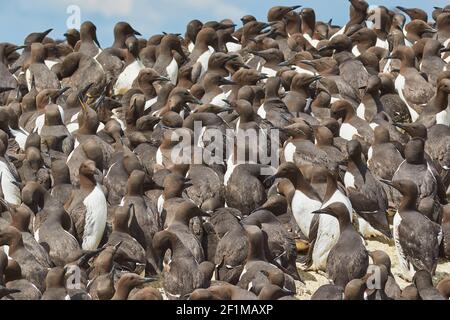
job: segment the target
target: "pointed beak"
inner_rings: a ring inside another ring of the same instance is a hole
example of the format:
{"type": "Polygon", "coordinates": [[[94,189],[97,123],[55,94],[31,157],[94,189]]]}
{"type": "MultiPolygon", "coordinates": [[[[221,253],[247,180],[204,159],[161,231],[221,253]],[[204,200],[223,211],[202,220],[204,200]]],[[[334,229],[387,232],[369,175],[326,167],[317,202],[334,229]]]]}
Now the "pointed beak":
{"type": "Polygon", "coordinates": [[[440,53],[449,52],[450,51],[450,47],[445,47],[447,48],[442,48],[440,49],[440,53]]]}
{"type": "Polygon", "coordinates": [[[10,91],[15,90],[15,88],[9,87],[2,87],[4,88],[0,88],[0,93],[2,93],[10,91]]]}
{"type": "Polygon", "coordinates": [[[57,92],[55,97],[57,98],[59,97],[68,90],[71,88],[69,87],[64,87],[62,88],[57,92]]]}
{"type": "Polygon", "coordinates": [[[232,105],[230,101],[226,99],[222,99],[222,101],[226,103],[227,105],[231,106],[232,105]]]}
{"type": "Polygon", "coordinates": [[[26,46],[22,45],[23,46],[18,46],[13,50],[16,51],[26,48],[26,46]]]}
{"type": "Polygon", "coordinates": [[[221,78],[219,81],[219,84],[222,85],[234,85],[237,83],[231,80],[229,80],[225,78],[221,78]]]}
{"type": "Polygon", "coordinates": [[[44,39],[51,31],[52,33],[53,29],[49,29],[45,31],[42,33],[43,38],[42,36],[42,39],[44,39]]]}
{"type": "Polygon", "coordinates": [[[183,185],[184,185],[184,188],[188,188],[194,185],[193,184],[193,183],[191,179],[186,179],[183,185]]]}
{"type": "Polygon", "coordinates": [[[197,98],[193,96],[191,96],[187,102],[193,103],[194,104],[201,105],[203,104],[202,101],[201,101],[197,98]]]}
{"type": "Polygon", "coordinates": [[[121,245],[123,241],[121,241],[117,243],[114,247],[114,252],[115,254],[121,245]]]}
{"type": "Polygon", "coordinates": [[[93,40],[94,40],[94,41],[100,49],[101,47],[101,46],[96,36],[95,36],[93,40]]]}
{"type": "Polygon", "coordinates": [[[135,30],[133,30],[134,34],[140,36],[141,36],[143,35],[139,32],[135,30]]]}
{"type": "Polygon", "coordinates": [[[279,66],[290,66],[291,64],[291,62],[287,60],[287,61],[282,62],[277,65],[279,66]]]}
{"type": "Polygon", "coordinates": [[[156,79],[156,81],[167,82],[171,81],[170,80],[168,77],[162,76],[158,76],[156,79]]]}
{"type": "Polygon", "coordinates": [[[394,126],[404,130],[406,129],[406,125],[401,123],[393,123],[394,126]]]}
{"type": "Polygon", "coordinates": [[[263,184],[266,188],[270,188],[278,177],[278,175],[276,174],[269,176],[268,177],[264,179],[263,184]]]}
{"type": "Polygon", "coordinates": [[[143,284],[153,282],[157,280],[157,278],[155,277],[144,277],[142,280],[142,282],[143,284]]]}
{"type": "Polygon", "coordinates": [[[333,46],[324,46],[319,49],[318,50],[319,53],[321,53],[325,51],[334,49],[333,46]]]}
{"type": "Polygon", "coordinates": [[[321,79],[322,79],[322,76],[318,75],[313,77],[312,77],[309,82],[312,83],[321,79]]]}

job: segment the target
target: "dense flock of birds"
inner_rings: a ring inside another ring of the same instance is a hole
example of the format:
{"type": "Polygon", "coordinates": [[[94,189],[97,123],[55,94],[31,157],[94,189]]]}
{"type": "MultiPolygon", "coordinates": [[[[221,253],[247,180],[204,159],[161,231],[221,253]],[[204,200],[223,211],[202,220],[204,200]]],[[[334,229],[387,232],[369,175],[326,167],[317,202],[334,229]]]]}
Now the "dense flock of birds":
{"type": "Polygon", "coordinates": [[[316,20],[313,8],[278,6],[269,9],[266,23],[246,14],[240,27],[230,20],[201,22],[194,19],[187,24],[185,35],[161,33],[146,39],[126,22],[118,22],[114,29],[114,44],[101,49],[93,22],[83,22],[79,30],[68,30],[63,41],[51,39],[51,31],[29,33],[22,45],[0,42],[0,298],[7,300],[36,299],[226,299],[293,299],[304,286],[300,270],[314,270],[326,275],[330,282],[314,292],[311,299],[449,299],[450,277],[432,281],[438,262],[450,259],[450,209],[446,196],[450,181],[450,66],[450,6],[433,10],[431,18],[421,8],[370,7],[365,0],[350,0],[349,20],[343,27],[316,20]],[[365,239],[374,237],[395,243],[402,278],[411,284],[401,289],[391,269],[391,258],[385,251],[367,251],[365,239]],[[176,150],[181,144],[201,153],[200,161],[178,161],[176,150]],[[259,139],[239,140],[237,135],[218,147],[219,138],[253,129],[259,139]],[[251,147],[271,152],[278,164],[268,163],[260,152],[256,158],[248,159],[251,147]],[[173,139],[179,130],[183,139],[173,139]]]}

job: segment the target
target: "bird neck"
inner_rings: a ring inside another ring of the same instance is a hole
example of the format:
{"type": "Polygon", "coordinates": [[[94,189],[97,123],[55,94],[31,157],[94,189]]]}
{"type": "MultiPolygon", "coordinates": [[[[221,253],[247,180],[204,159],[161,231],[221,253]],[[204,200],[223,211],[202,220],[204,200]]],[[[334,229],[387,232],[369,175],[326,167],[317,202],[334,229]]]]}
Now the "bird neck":
{"type": "Polygon", "coordinates": [[[416,209],[417,195],[413,196],[415,195],[406,194],[408,195],[404,195],[402,199],[398,210],[399,212],[400,213],[404,211],[415,211],[416,209]]]}
{"type": "Polygon", "coordinates": [[[95,176],[87,176],[82,174],[81,173],[79,177],[80,187],[82,189],[93,190],[96,186],[97,183],[94,177],[95,176]]]}

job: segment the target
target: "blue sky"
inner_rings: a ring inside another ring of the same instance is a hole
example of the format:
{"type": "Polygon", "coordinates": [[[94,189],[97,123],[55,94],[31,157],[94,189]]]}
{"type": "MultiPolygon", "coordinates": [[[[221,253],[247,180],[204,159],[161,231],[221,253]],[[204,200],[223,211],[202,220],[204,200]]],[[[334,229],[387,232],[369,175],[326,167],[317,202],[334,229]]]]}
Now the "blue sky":
{"type": "MultiPolygon", "coordinates": [[[[108,47],[112,42],[113,36],[112,32],[114,24],[119,21],[127,21],[147,38],[151,35],[162,31],[184,33],[186,23],[195,18],[204,21],[231,18],[240,25],[239,18],[245,14],[252,14],[260,20],[265,21],[267,12],[270,7],[277,5],[300,5],[315,8],[317,19],[327,21],[332,17],[335,24],[344,24],[348,17],[348,0],[301,0],[297,1],[286,0],[156,0],[15,0],[0,0],[0,43],[5,41],[22,44],[26,35],[34,31],[43,31],[50,28],[55,30],[49,35],[55,38],[61,38],[66,29],[66,22],[69,16],[66,11],[70,5],[78,5],[81,10],[81,21],[90,20],[96,24],[98,32],[98,37],[102,47],[108,47]]],[[[393,7],[398,5],[406,7],[420,7],[430,14],[434,6],[445,6],[449,2],[445,0],[380,0],[376,1],[369,1],[370,5],[382,4],[388,7],[393,7]]]]}

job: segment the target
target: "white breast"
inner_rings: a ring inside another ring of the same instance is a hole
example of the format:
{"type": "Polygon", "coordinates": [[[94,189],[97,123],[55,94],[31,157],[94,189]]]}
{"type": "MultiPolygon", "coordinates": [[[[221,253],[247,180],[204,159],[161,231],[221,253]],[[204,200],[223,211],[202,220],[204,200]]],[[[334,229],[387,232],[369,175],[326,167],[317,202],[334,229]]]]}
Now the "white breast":
{"type": "Polygon", "coordinates": [[[336,36],[342,34],[344,34],[345,30],[345,26],[343,27],[330,38],[330,40],[334,38],[336,36]]]}
{"type": "Polygon", "coordinates": [[[35,121],[35,127],[33,131],[34,132],[38,132],[36,133],[40,134],[43,126],[44,126],[45,122],[45,115],[43,114],[39,116],[38,116],[35,121]]]}
{"type": "Polygon", "coordinates": [[[261,73],[265,73],[266,74],[270,77],[272,77],[276,76],[276,72],[277,73],[274,69],[268,68],[263,66],[261,69],[261,73]]]}
{"type": "Polygon", "coordinates": [[[361,53],[360,52],[356,45],[352,48],[352,52],[356,57],[360,56],[361,53]]]}
{"type": "Polygon", "coordinates": [[[198,62],[202,65],[202,68],[200,76],[203,76],[207,70],[208,68],[208,64],[210,56],[214,53],[214,49],[213,48],[209,46],[208,49],[208,50],[201,54],[197,61],[198,62]]]}
{"type": "Polygon", "coordinates": [[[191,54],[195,46],[195,44],[191,41],[188,45],[188,50],[191,54]]]}
{"type": "Polygon", "coordinates": [[[365,238],[378,237],[382,237],[386,238],[382,233],[374,228],[364,219],[360,217],[357,217],[358,221],[358,230],[361,235],[365,238]]]}
{"type": "Polygon", "coordinates": [[[242,45],[240,44],[235,43],[231,42],[227,42],[226,45],[227,51],[230,52],[236,52],[242,49],[242,45]]]}
{"type": "Polygon", "coordinates": [[[155,97],[151,99],[146,101],[144,108],[144,111],[150,108],[157,102],[158,97],[155,97]]]}
{"type": "Polygon", "coordinates": [[[401,99],[404,101],[407,106],[411,116],[412,121],[415,122],[418,118],[419,116],[417,112],[410,106],[403,93],[403,89],[405,85],[405,78],[403,75],[399,74],[398,75],[395,81],[395,87],[401,99]]]}
{"type": "Polygon", "coordinates": [[[99,184],[98,183],[91,193],[84,199],[83,203],[86,207],[85,226],[83,237],[82,248],[84,250],[93,250],[97,248],[103,236],[104,230],[106,225],[107,211],[107,204],[105,196],[99,184]]]}
{"type": "Polygon", "coordinates": [[[21,195],[20,190],[14,182],[16,181],[8,166],[5,162],[1,161],[0,162],[1,184],[2,189],[4,194],[4,199],[9,203],[15,205],[21,205],[21,195]]]}
{"type": "Polygon", "coordinates": [[[62,121],[64,121],[65,117],[64,109],[59,105],[57,105],[61,118],[62,121]]]}
{"type": "Polygon", "coordinates": [[[351,188],[356,188],[355,185],[355,180],[353,175],[348,171],[346,171],[344,177],[344,183],[346,188],[353,187],[351,188]]]}
{"type": "Polygon", "coordinates": [[[331,104],[337,101],[341,100],[342,99],[332,96],[331,95],[330,104],[331,104]]]}
{"type": "Polygon", "coordinates": [[[449,38],[445,40],[443,44],[444,47],[447,47],[450,42],[450,38],[449,38]]]}
{"type": "Polygon", "coordinates": [[[178,77],[178,66],[177,61],[173,58],[170,64],[166,67],[166,71],[169,78],[171,80],[172,84],[176,85],[178,77]]]}
{"type": "Polygon", "coordinates": [[[25,77],[28,89],[29,92],[31,90],[32,76],[31,72],[28,68],[25,73],[25,77]]]}
{"type": "Polygon", "coordinates": [[[302,192],[300,190],[296,190],[291,204],[294,217],[300,229],[305,236],[309,237],[309,234],[311,222],[314,216],[313,211],[320,209],[321,205],[322,205],[320,201],[315,200],[308,197],[302,192]]]}
{"type": "Polygon", "coordinates": [[[308,33],[304,33],[303,35],[306,40],[308,40],[308,41],[312,46],[316,48],[319,41],[320,40],[314,39],[312,39],[310,35],[308,33]]]}
{"type": "Polygon", "coordinates": [[[293,143],[289,142],[290,143],[287,143],[284,149],[284,153],[285,159],[287,162],[294,162],[294,155],[296,151],[296,147],[293,143]]]}
{"type": "Polygon", "coordinates": [[[334,246],[337,242],[339,238],[339,227],[338,220],[332,216],[326,215],[320,215],[319,219],[319,223],[317,235],[316,240],[313,251],[312,256],[313,263],[312,268],[317,270],[326,270],[326,262],[330,251],[334,246]]]}
{"type": "Polygon", "coordinates": [[[58,63],[57,61],[47,60],[45,60],[45,64],[50,71],[52,67],[58,63]]]}
{"type": "Polygon", "coordinates": [[[374,131],[375,129],[375,128],[379,126],[377,123],[373,122],[372,121],[369,125],[374,131]]]}
{"type": "MultiPolygon", "coordinates": [[[[312,255],[313,263],[312,269],[326,270],[326,263],[328,255],[333,246],[337,243],[340,233],[338,220],[332,216],[326,215],[320,215],[318,230],[316,241],[312,255]]],[[[326,207],[330,204],[336,202],[344,203],[348,210],[350,219],[352,219],[352,207],[348,198],[338,190],[336,190],[332,197],[327,202],[322,205],[322,208],[326,207]]]]}
{"type": "Polygon", "coordinates": [[[162,194],[161,194],[159,198],[158,197],[157,205],[157,209],[160,216],[163,210],[164,202],[165,200],[162,194]]]}
{"type": "Polygon", "coordinates": [[[357,129],[350,124],[343,122],[340,128],[340,137],[342,137],[344,139],[349,141],[352,140],[352,139],[354,135],[358,135],[358,133],[357,129]]]}
{"type": "Polygon", "coordinates": [[[11,133],[14,137],[19,146],[22,150],[25,150],[26,141],[28,137],[28,134],[25,132],[21,130],[15,130],[11,128],[10,127],[10,131],[11,133]]]}
{"type": "Polygon", "coordinates": [[[387,60],[387,61],[383,69],[383,72],[386,73],[390,72],[391,62],[392,60],[391,59],[387,60]]]}
{"type": "Polygon", "coordinates": [[[365,120],[365,107],[364,103],[361,102],[358,106],[356,112],[358,117],[364,120],[365,120]]]}
{"type": "Polygon", "coordinates": [[[367,161],[368,161],[372,158],[373,154],[373,150],[372,145],[370,148],[369,146],[368,153],[368,157],[367,161]]]}
{"type": "Polygon", "coordinates": [[[162,165],[163,165],[163,158],[162,153],[159,147],[156,154],[156,160],[157,164],[162,165]]]}
{"type": "Polygon", "coordinates": [[[393,234],[396,251],[399,262],[401,268],[403,273],[407,278],[412,276],[410,272],[411,268],[406,258],[406,256],[400,244],[399,239],[398,229],[402,219],[400,215],[397,210],[395,216],[394,214],[393,225],[393,234]]]}
{"type": "Polygon", "coordinates": [[[383,40],[379,38],[377,38],[376,47],[380,47],[388,50],[389,48],[389,44],[387,40],[383,40]]]}
{"type": "Polygon", "coordinates": [[[223,100],[225,99],[226,101],[230,95],[232,91],[230,90],[226,92],[223,92],[219,94],[212,99],[210,103],[214,105],[220,106],[221,107],[225,107],[226,105],[226,104],[223,100]]]}
{"type": "Polygon", "coordinates": [[[257,113],[262,119],[266,119],[266,112],[264,108],[264,102],[258,109],[257,113]]]}
{"type": "Polygon", "coordinates": [[[224,175],[224,185],[227,186],[229,180],[234,170],[237,166],[233,161],[233,154],[231,154],[227,162],[227,169],[224,175]]]}
{"type": "Polygon", "coordinates": [[[127,66],[122,72],[119,76],[115,85],[114,86],[114,93],[117,95],[124,94],[129,90],[130,90],[134,81],[137,77],[139,73],[144,67],[144,66],[140,60],[135,60],[135,61],[127,66]]]}
{"type": "Polygon", "coordinates": [[[450,107],[447,107],[446,109],[436,114],[436,124],[440,124],[448,126],[450,126],[450,107]]]}
{"type": "Polygon", "coordinates": [[[324,208],[331,204],[336,202],[340,202],[344,204],[347,208],[348,212],[349,212],[350,220],[352,220],[352,213],[353,211],[351,203],[348,197],[342,193],[338,188],[334,193],[333,195],[327,202],[322,205],[322,208],[324,208]]]}

